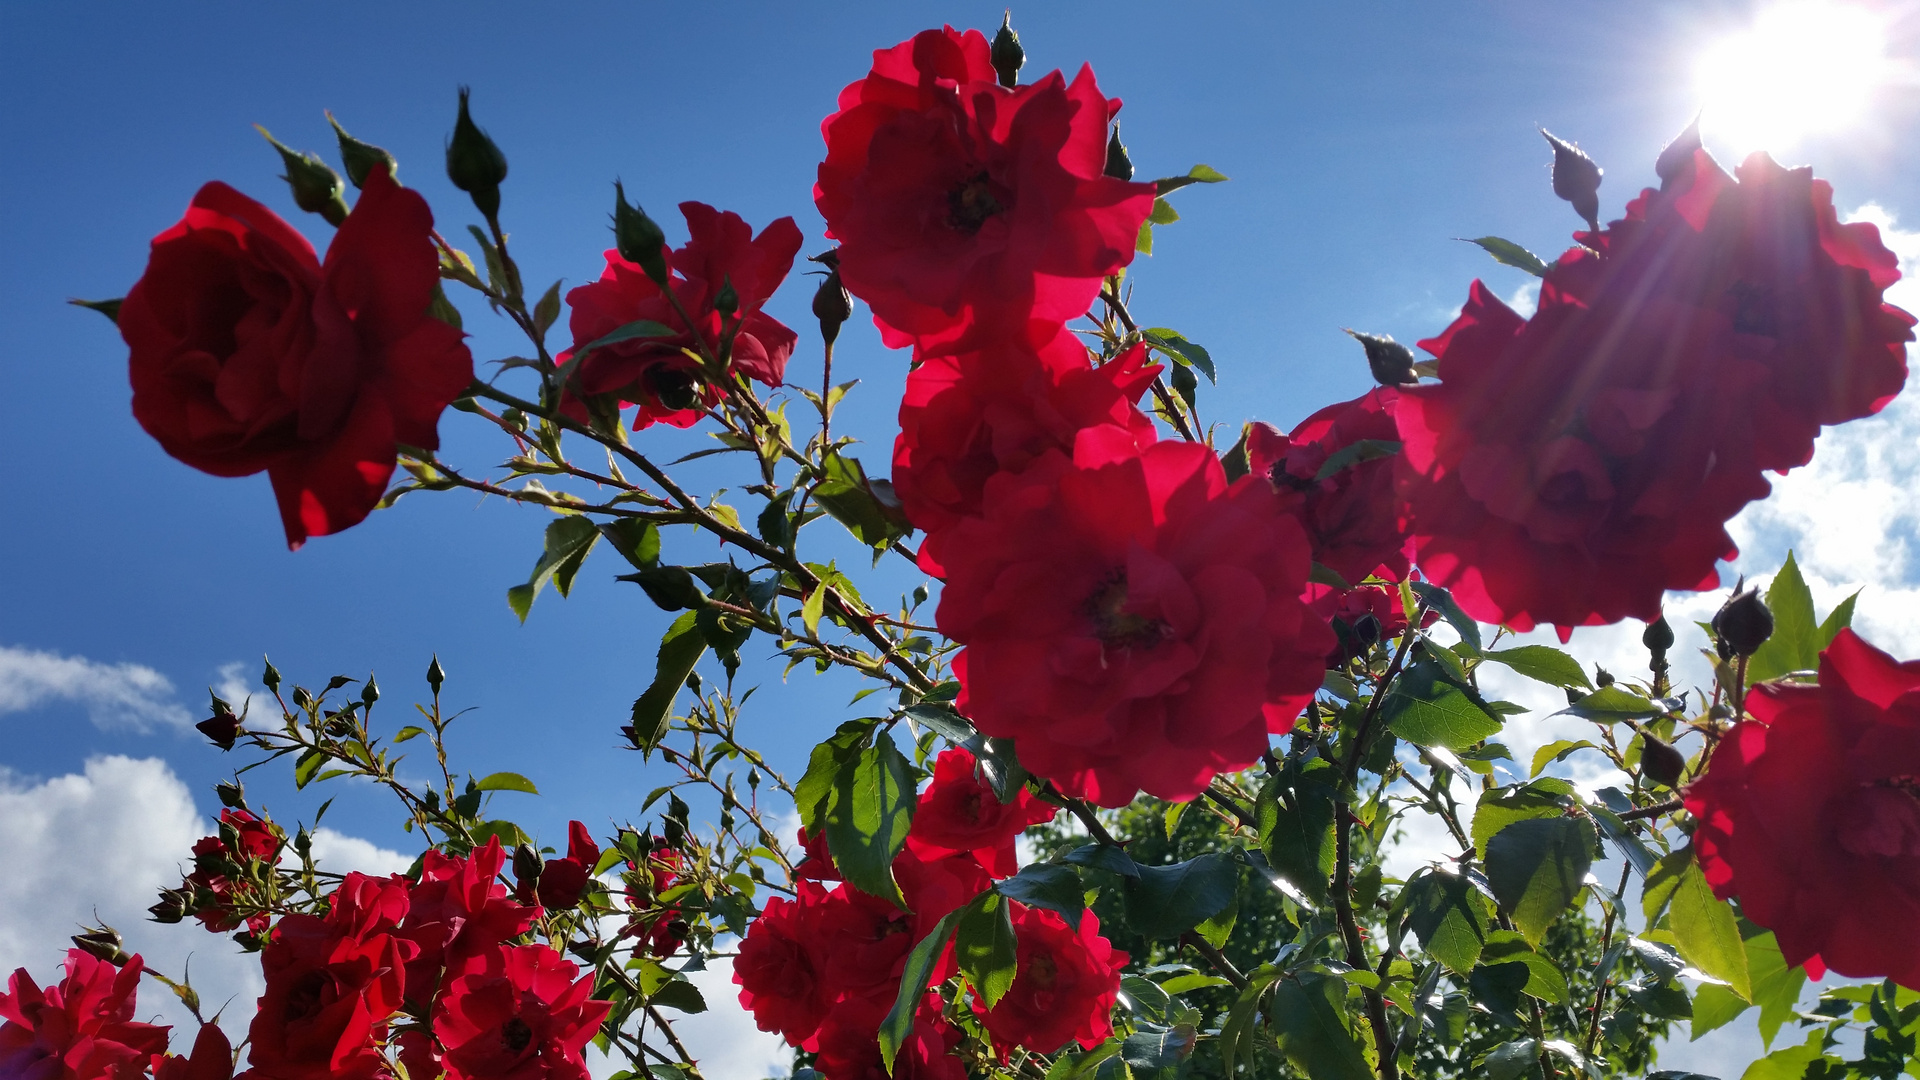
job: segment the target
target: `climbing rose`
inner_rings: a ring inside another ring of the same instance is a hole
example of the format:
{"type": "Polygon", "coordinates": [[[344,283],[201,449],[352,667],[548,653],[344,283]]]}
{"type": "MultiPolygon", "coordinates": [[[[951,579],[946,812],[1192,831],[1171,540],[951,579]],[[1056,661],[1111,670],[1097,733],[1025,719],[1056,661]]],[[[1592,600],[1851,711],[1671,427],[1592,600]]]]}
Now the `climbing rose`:
{"type": "Polygon", "coordinates": [[[1263,478],[1248,476],[1229,488],[1219,461],[1205,445],[1164,441],[1140,450],[1127,430],[1106,425],[1081,431],[1072,460],[1052,453],[1021,474],[997,474],[987,484],[982,518],[967,519],[928,540],[950,573],[935,618],[942,632],[966,647],[953,664],[963,688],[957,705],[987,735],[1012,739],[1022,764],[1067,792],[1107,806],[1126,805],[1140,789],[1176,802],[1194,798],[1216,773],[1245,767],[1266,751],[1268,733],[1285,733],[1320,684],[1333,635],[1299,600],[1311,564],[1305,535],[1263,478]]]}
{"type": "Polygon", "coordinates": [[[160,1054],[151,1057],[153,1080],[231,1080],[234,1066],[231,1042],[217,1023],[203,1023],[196,1037],[189,1057],[160,1054]]]}
{"type": "Polygon", "coordinates": [[[1398,448],[1399,433],[1393,417],[1399,391],[1381,386],[1356,399],[1323,407],[1286,435],[1261,422],[1249,426],[1246,448],[1250,470],[1271,481],[1288,511],[1301,518],[1316,560],[1354,585],[1371,575],[1396,582],[1408,572],[1410,544],[1396,516],[1393,457],[1398,448]],[[1333,471],[1323,478],[1319,475],[1332,461],[1333,471]]]}
{"type": "Polygon", "coordinates": [[[960,1030],[940,1016],[941,1000],[937,993],[929,993],[915,1015],[913,1027],[897,1051],[891,1075],[887,1071],[876,1034],[894,1002],[856,1001],[837,1006],[821,1029],[815,1069],[828,1080],[966,1080],[967,1071],[963,1061],[951,1053],[962,1038],[960,1030]]]}
{"type": "Polygon", "coordinates": [[[543,907],[554,910],[566,910],[577,906],[584,894],[600,857],[600,850],[584,824],[578,821],[570,821],[568,855],[564,858],[546,860],[538,880],[537,897],[543,907]]]}
{"type": "Polygon", "coordinates": [[[251,891],[249,869],[252,864],[275,865],[285,840],[276,827],[247,810],[222,809],[220,833],[200,839],[193,844],[194,870],[186,876],[183,889],[195,897],[195,914],[211,932],[223,932],[235,929],[244,921],[253,934],[266,930],[271,920],[265,912],[256,912],[243,918],[232,909],[236,900],[245,899],[251,891]],[[234,840],[231,847],[227,841],[229,832],[234,840]]]}
{"type": "MultiPolygon", "coordinates": [[[[1395,639],[1407,628],[1408,620],[1398,589],[1378,586],[1357,586],[1346,591],[1318,583],[1309,583],[1303,598],[1314,613],[1327,621],[1339,642],[1327,657],[1328,667],[1338,667],[1366,653],[1374,643],[1395,639]]],[[[1422,620],[1423,627],[1437,621],[1439,613],[1429,610],[1422,620]]]]}
{"type": "Polygon", "coordinates": [[[61,984],[42,989],[23,967],[14,972],[0,1001],[0,1077],[23,1080],[138,1080],[153,1055],[165,1052],[168,1028],[133,1021],[137,989],[144,965],[137,954],[120,969],[79,949],[69,949],[61,984]]]}
{"type": "Polygon", "coordinates": [[[588,1073],[581,1055],[611,1008],[610,1002],[590,1000],[594,979],[590,973],[577,979],[578,967],[544,944],[501,947],[496,956],[470,959],[465,971],[452,978],[436,1010],[433,1030],[444,1050],[439,1058],[449,1080],[548,1080],[586,1080],[588,1073]]]}
{"type": "Polygon", "coordinates": [[[823,948],[822,917],[829,902],[827,890],[813,880],[797,880],[795,898],[770,897],[762,913],[751,924],[733,964],[732,981],[740,987],[739,1004],[753,1014],[758,1029],[783,1035],[792,1046],[817,1046],[813,1039],[833,1000],[825,974],[828,960],[823,948]]]}
{"type": "Polygon", "coordinates": [[[497,837],[464,857],[451,857],[431,848],[424,854],[419,882],[412,890],[400,934],[417,947],[417,953],[406,965],[406,997],[421,1008],[430,1004],[436,987],[442,985],[442,969],[458,971],[466,960],[526,931],[541,914],[541,908],[522,905],[509,897],[507,887],[497,880],[507,857],[497,837]]]}
{"type": "Polygon", "coordinates": [[[1774,932],[1788,965],[1804,964],[1816,978],[1823,967],[1851,978],[1887,978],[1920,990],[1920,937],[1896,929],[1920,925],[1920,662],[1900,663],[1843,628],[1821,656],[1818,685],[1773,682],[1756,685],[1746,700],[1751,718],[1734,726],[1715,748],[1705,775],[1685,790],[1686,807],[1698,822],[1693,843],[1706,879],[1721,898],[1737,897],[1745,917],[1774,932]]]}
{"type": "Polygon", "coordinates": [[[674,952],[686,935],[686,924],[677,905],[663,904],[657,898],[676,883],[685,858],[681,852],[668,846],[663,838],[653,836],[648,852],[640,861],[644,866],[633,860],[627,861],[628,883],[626,892],[629,911],[633,913],[622,934],[645,938],[646,949],[656,956],[664,957],[674,952]]]}
{"type": "Polygon", "coordinates": [[[915,345],[931,356],[1017,333],[1032,318],[1061,324],[1086,312],[1107,276],[1132,261],[1137,233],[1154,204],[1155,186],[1104,177],[1108,125],[1121,103],[1102,95],[1088,66],[1069,84],[1059,71],[1012,90],[997,85],[986,40],[978,31],[957,32],[948,26],[876,53],[870,74],[841,91],[838,110],[822,123],[828,154],[819,168],[814,199],[840,248],[840,274],[848,290],[868,303],[889,347],[915,345]]]}
{"type": "Polygon", "coordinates": [[[401,1007],[405,986],[404,965],[414,946],[393,934],[408,906],[405,878],[378,879],[350,872],[332,895],[330,911],[323,917],[299,913],[283,916],[273,928],[261,958],[266,984],[250,1028],[249,1075],[259,1080],[373,1080],[386,1074],[386,1062],[376,1042],[385,1036],[387,1020],[401,1007]]]}
{"type": "Polygon", "coordinates": [[[358,203],[334,236],[323,265],[306,238],[262,205],[218,181],[200,188],[183,220],[154,239],[146,273],[125,297],[117,322],[129,346],[134,416],[170,455],[217,477],[269,473],[290,548],[361,522],[383,497],[401,445],[436,450],[439,414],[473,382],[472,362],[460,331],[428,315],[439,280],[432,217],[424,198],[395,184],[382,164],[370,170],[358,203]]]}
{"type": "Polygon", "coordinates": [[[589,344],[641,319],[667,327],[670,336],[637,336],[594,349],[580,361],[561,408],[579,420],[589,417],[581,396],[615,395],[621,403],[641,406],[632,424],[637,430],[658,422],[685,428],[700,419],[700,405],[717,402],[724,391],[686,350],[717,356],[728,331],[736,325],[729,363],[741,376],[778,388],[798,338],[795,332],[760,310],[786,277],[803,238],[791,217],[778,218],[756,236],[740,216],[693,201],[680,204],[691,238],[682,248],[668,252],[672,299],[638,266],[611,249],[605,251],[606,268],[599,279],[567,293],[573,343],[555,359],[563,368],[589,344]],[[734,316],[722,315],[715,303],[729,282],[739,303],[734,316]],[[692,322],[690,327],[673,304],[674,297],[692,322]]]}
{"type": "Polygon", "coordinates": [[[1016,938],[1017,973],[1009,990],[991,1009],[984,1010],[984,1024],[1004,1056],[1015,1045],[1040,1053],[1053,1053],[1071,1040],[1090,1050],[1112,1033],[1111,1015],[1119,989],[1120,971],[1128,961],[1128,954],[1113,949],[1107,939],[1099,935],[1099,918],[1090,910],[1083,912],[1077,931],[1054,911],[1015,904],[1012,917],[1016,938]]]}
{"type": "Polygon", "coordinates": [[[1053,820],[1056,807],[1039,799],[1023,787],[1017,789],[1012,802],[1001,803],[990,785],[977,775],[975,756],[966,748],[954,747],[943,751],[936,759],[932,781],[920,794],[906,846],[924,860],[960,853],[970,854],[992,877],[1007,878],[1018,872],[1014,840],[1029,827],[1053,820]]]}
{"type": "MultiPolygon", "coordinates": [[[[928,533],[948,527],[961,517],[979,514],[985,482],[997,472],[1019,472],[1049,449],[1069,453],[1079,430],[1104,423],[1129,429],[1140,447],[1156,441],[1153,424],[1135,405],[1160,369],[1145,364],[1145,349],[1137,347],[1096,368],[1079,338],[1059,324],[1032,323],[1023,336],[961,354],[928,358],[908,375],[895,445],[892,480],[910,521],[928,533]]],[[[922,548],[922,564],[931,574],[941,572],[922,548]]]]}

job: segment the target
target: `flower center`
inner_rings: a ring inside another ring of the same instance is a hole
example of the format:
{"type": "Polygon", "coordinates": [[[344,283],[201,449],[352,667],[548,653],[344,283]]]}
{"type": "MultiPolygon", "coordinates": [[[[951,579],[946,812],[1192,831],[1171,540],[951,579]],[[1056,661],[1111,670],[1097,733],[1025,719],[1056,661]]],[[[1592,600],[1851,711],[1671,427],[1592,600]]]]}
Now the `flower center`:
{"type": "Polygon", "coordinates": [[[503,1044],[511,1052],[517,1054],[525,1050],[532,1040],[532,1030],[522,1019],[517,1016],[510,1019],[503,1025],[501,1035],[503,1044]]]}
{"type": "Polygon", "coordinates": [[[657,365],[647,370],[646,379],[655,398],[664,408],[677,411],[693,408],[698,404],[697,384],[692,372],[683,368],[666,365],[657,365]]]}
{"type": "Polygon", "coordinates": [[[1734,329],[1737,333],[1777,337],[1777,325],[1773,310],[1771,290],[1742,281],[1733,283],[1729,290],[1735,306],[1732,319],[1734,329]]]}
{"type": "Polygon", "coordinates": [[[1863,783],[1846,799],[1840,813],[1839,844],[1855,856],[1920,857],[1920,776],[1890,777],[1863,783]]]}
{"type": "Polygon", "coordinates": [[[1109,576],[1087,601],[1086,611],[1094,626],[1094,635],[1111,648],[1152,648],[1172,636],[1172,628],[1162,619],[1145,617],[1127,610],[1128,589],[1125,569],[1117,569],[1109,576]]]}
{"type": "Polygon", "coordinates": [[[948,194],[948,224],[957,231],[971,235],[977,233],[988,219],[1002,212],[1005,208],[994,194],[988,174],[982,171],[950,190],[948,194]]]}
{"type": "Polygon", "coordinates": [[[1057,980],[1058,967],[1051,957],[1044,955],[1035,955],[1025,960],[1020,966],[1018,974],[1022,980],[1029,980],[1027,990],[1043,990],[1052,988],[1057,980]]]}

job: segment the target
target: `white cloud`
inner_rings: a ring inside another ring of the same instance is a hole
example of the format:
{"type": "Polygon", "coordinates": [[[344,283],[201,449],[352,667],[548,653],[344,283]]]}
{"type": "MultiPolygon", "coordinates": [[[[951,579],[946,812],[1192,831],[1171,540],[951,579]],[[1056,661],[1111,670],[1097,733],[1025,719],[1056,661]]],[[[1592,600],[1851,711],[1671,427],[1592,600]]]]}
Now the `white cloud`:
{"type": "Polygon", "coordinates": [[[1537,308],[1540,280],[1530,277],[1505,298],[1506,304],[1516,312],[1524,317],[1531,317],[1537,308]]]}
{"type": "MultiPolygon", "coordinates": [[[[705,969],[686,975],[708,1004],[707,1012],[690,1015],[668,1012],[674,1031],[706,1076],[754,1080],[789,1076],[793,1051],[780,1036],[759,1030],[752,1017],[738,1002],[738,987],[731,982],[731,957],[710,958],[705,969]]],[[[624,1058],[610,1057],[589,1046],[585,1058],[591,1075],[599,1080],[631,1067],[624,1058]]],[[[737,947],[737,941],[722,939],[715,945],[729,951],[737,947]]]]}
{"type": "MultiPolygon", "coordinates": [[[[107,756],[88,759],[82,772],[34,782],[0,766],[0,867],[0,974],[25,966],[41,984],[58,979],[70,936],[96,917],[122,931],[128,951],[142,954],[150,967],[178,980],[191,964],[192,981],[209,1016],[231,1000],[223,1025],[236,1037],[242,1034],[262,985],[257,958],[247,957],[225,936],[210,934],[193,921],[166,927],[149,922],[146,910],[162,887],[178,885],[192,843],[209,831],[186,788],[162,760],[107,756]]],[[[190,1014],[150,980],[141,986],[138,1017],[172,1024],[189,1037],[194,1027],[190,1014]]]]}
{"type": "Polygon", "coordinates": [[[70,702],[84,705],[94,725],[104,729],[150,730],[155,724],[184,728],[192,722],[191,714],[176,701],[173,683],[152,668],[132,663],[110,664],[15,646],[0,646],[0,714],[21,711],[54,702],[70,702]]]}
{"type": "Polygon", "coordinates": [[[374,876],[384,876],[406,871],[415,859],[411,856],[380,847],[366,840],[341,833],[324,826],[313,830],[311,853],[315,863],[320,869],[335,873],[358,872],[374,876]]]}

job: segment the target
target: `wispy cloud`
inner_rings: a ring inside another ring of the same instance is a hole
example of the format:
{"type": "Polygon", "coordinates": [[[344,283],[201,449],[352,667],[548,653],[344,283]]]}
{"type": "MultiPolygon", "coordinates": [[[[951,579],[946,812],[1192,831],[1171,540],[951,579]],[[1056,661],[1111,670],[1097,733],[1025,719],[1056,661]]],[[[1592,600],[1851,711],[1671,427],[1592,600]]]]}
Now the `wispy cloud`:
{"type": "Polygon", "coordinates": [[[162,673],[143,665],[128,663],[111,664],[16,646],[0,646],[0,716],[58,702],[84,705],[93,724],[104,729],[148,730],[157,725],[183,728],[192,722],[192,715],[178,702],[173,684],[162,673]]]}

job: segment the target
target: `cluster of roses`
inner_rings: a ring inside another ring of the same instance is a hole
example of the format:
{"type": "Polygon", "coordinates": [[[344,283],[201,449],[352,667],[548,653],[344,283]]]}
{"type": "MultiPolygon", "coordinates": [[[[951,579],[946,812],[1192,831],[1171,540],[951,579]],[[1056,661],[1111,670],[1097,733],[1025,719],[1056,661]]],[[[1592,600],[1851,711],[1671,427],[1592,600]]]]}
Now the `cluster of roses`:
{"type": "MultiPolygon", "coordinates": [[[[507,855],[495,839],[459,858],[432,849],[423,856],[417,880],[349,873],[329,896],[325,914],[287,913],[274,922],[260,951],[266,984],[250,1027],[247,1080],[374,1080],[390,1076],[389,1042],[411,1077],[586,1079],[582,1053],[611,1007],[591,998],[593,978],[546,944],[519,942],[544,915],[543,907],[515,901],[499,878],[507,855]]],[[[230,1045],[216,1024],[203,1025],[190,1060],[163,1057],[167,1028],[129,1022],[142,963],[139,957],[121,958],[122,969],[76,948],[69,956],[67,977],[59,987],[42,991],[24,970],[16,972],[0,1005],[0,1075],[135,1080],[151,1067],[156,1080],[230,1080],[234,1066],[230,1045]]],[[[540,878],[563,889],[567,869],[589,852],[575,849],[567,859],[549,860],[540,878]]],[[[239,925],[210,906],[202,916],[213,930],[239,925]]],[[[579,902],[583,887],[547,894],[568,906],[579,902]]]]}
{"type": "MultiPolygon", "coordinates": [[[[976,775],[974,756],[962,747],[940,754],[931,783],[920,795],[906,845],[891,865],[907,910],[843,883],[820,834],[801,834],[808,858],[798,867],[794,899],[773,898],[751,926],[733,966],[741,1000],[762,1030],[780,1033],[792,1045],[817,1055],[814,1067],[830,1080],[886,1075],[876,1033],[895,1003],[908,954],[941,920],[1016,868],[1015,838],[1028,827],[1051,819],[1055,808],[1022,789],[1004,805],[976,775]]],[[[1010,989],[990,1008],[975,1000],[979,1024],[1003,1057],[1017,1046],[1048,1054],[1075,1040],[1090,1048],[1111,1034],[1111,1014],[1127,954],[1113,950],[1089,911],[1075,929],[1055,912],[1008,901],[1016,940],[1017,971],[1010,989]]],[[[894,1078],[961,1080],[968,1074],[962,1060],[950,1053],[962,1037],[938,991],[928,992],[894,1061],[894,1078]]],[[[933,974],[937,984],[958,969],[949,944],[933,974]]]]}

